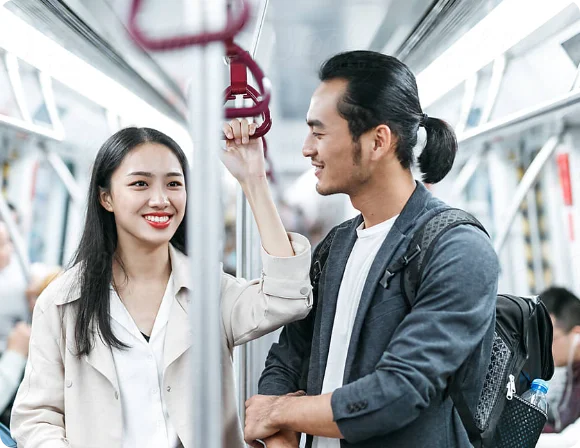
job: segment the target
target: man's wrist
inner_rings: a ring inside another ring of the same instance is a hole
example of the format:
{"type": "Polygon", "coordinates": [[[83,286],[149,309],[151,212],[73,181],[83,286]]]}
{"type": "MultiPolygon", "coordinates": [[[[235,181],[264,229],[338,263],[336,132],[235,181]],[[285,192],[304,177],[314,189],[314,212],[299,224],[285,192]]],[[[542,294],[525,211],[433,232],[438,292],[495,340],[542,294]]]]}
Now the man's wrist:
{"type": "Polygon", "coordinates": [[[279,396],[274,403],[274,405],[270,416],[271,420],[273,426],[279,429],[291,429],[288,426],[288,414],[287,410],[291,404],[291,400],[296,397],[279,396]]]}

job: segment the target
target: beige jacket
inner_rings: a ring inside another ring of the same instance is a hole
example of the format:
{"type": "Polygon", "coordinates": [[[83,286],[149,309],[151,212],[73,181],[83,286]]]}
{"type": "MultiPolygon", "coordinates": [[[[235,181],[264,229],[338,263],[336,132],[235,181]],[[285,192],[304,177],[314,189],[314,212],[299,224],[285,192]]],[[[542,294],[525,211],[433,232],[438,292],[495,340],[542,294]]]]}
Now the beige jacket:
{"type": "MultiPolygon", "coordinates": [[[[24,379],[19,389],[12,412],[11,431],[20,448],[121,448],[123,433],[122,411],[118,384],[111,350],[97,336],[94,348],[89,355],[79,359],[74,353],[75,307],[70,304],[79,298],[78,268],[72,268],[52,283],[39,298],[34,311],[29,356],[24,379]]],[[[307,239],[300,235],[290,234],[296,256],[289,258],[272,257],[263,252],[263,274],[261,279],[248,282],[238,280],[226,274],[222,275],[221,311],[223,327],[221,342],[222,353],[223,433],[224,447],[231,448],[245,447],[237,413],[232,353],[233,347],[259,337],[291,321],[305,317],[311,309],[312,299],[309,277],[310,247],[307,239]]],[[[192,398],[188,379],[191,369],[190,347],[192,339],[189,323],[187,290],[192,288],[185,255],[171,247],[170,252],[176,295],[168,323],[164,350],[165,358],[163,391],[169,417],[185,448],[192,447],[192,418],[188,409],[192,398]]]]}

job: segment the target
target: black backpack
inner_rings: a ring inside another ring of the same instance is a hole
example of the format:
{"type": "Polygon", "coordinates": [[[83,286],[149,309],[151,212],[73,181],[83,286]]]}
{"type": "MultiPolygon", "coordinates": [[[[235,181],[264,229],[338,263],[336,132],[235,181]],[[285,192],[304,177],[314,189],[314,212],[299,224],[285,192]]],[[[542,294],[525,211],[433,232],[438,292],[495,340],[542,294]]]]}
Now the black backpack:
{"type": "MultiPolygon", "coordinates": [[[[552,377],[554,369],[552,354],[552,323],[548,312],[539,297],[523,297],[501,294],[497,298],[495,331],[491,355],[482,391],[474,415],[467,405],[459,383],[454,377],[462,377],[469,368],[467,364],[461,367],[450,382],[448,391],[472,443],[475,448],[530,448],[535,446],[547,418],[545,413],[519,397],[530,388],[532,381],[537,378],[548,380],[552,377]]],[[[440,208],[431,211],[422,218],[423,222],[413,235],[405,254],[388,266],[381,280],[381,285],[387,289],[395,274],[402,271],[402,289],[411,310],[423,271],[439,238],[448,231],[459,225],[472,225],[487,233],[479,221],[465,211],[452,208],[440,208]]],[[[311,279],[315,296],[318,292],[318,282],[328,256],[336,230],[335,227],[316,249],[311,269],[311,279]]]]}

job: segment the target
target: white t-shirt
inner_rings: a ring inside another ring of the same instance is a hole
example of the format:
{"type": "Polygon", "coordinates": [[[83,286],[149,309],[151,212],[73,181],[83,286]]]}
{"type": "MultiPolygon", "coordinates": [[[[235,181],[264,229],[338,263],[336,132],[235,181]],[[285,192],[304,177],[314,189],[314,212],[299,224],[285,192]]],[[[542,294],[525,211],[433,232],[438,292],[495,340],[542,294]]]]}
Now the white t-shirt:
{"type": "MultiPolygon", "coordinates": [[[[322,394],[330,393],[343,386],[343,377],[350,340],[361,297],[366,280],[372,264],[378,251],[392,227],[398,215],[388,220],[367,229],[364,228],[364,221],[357,229],[357,239],[348,260],[339,291],[326,368],[323,383],[322,394]]],[[[314,437],[313,448],[340,448],[340,439],[314,437]]]]}
{"type": "Polygon", "coordinates": [[[173,278],[172,274],[169,280],[148,342],[147,342],[117,294],[112,288],[110,307],[112,329],[116,337],[131,348],[123,350],[112,348],[113,357],[119,385],[123,419],[123,448],[175,448],[180,440],[168,417],[166,405],[162,392],[164,349],[166,330],[171,308],[175,299],[173,278]]]}

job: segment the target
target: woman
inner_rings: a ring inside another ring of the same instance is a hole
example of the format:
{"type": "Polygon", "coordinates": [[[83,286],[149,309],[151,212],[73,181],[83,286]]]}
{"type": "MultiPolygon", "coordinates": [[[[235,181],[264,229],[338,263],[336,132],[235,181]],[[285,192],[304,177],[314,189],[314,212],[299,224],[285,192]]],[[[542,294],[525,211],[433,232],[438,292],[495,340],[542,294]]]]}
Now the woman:
{"type": "MultiPolygon", "coordinates": [[[[153,129],[127,128],[113,135],[102,147],[97,155],[91,179],[85,228],[72,268],[52,283],[39,298],[35,307],[28,365],[15,402],[12,418],[12,433],[20,447],[168,448],[192,446],[192,416],[187,412],[191,394],[188,380],[191,364],[188,349],[192,343],[189,329],[187,291],[192,288],[187,265],[185,238],[187,163],[184,153],[172,139],[153,129]]],[[[310,245],[304,237],[286,233],[273,203],[265,177],[263,153],[259,140],[249,139],[256,126],[235,120],[223,128],[229,139],[223,162],[242,185],[256,219],[262,240],[263,275],[261,280],[245,282],[223,274],[221,304],[223,330],[222,339],[224,447],[244,447],[237,417],[231,354],[234,346],[256,338],[290,321],[304,317],[311,307],[311,288],[309,282],[310,245]]]]}

